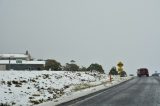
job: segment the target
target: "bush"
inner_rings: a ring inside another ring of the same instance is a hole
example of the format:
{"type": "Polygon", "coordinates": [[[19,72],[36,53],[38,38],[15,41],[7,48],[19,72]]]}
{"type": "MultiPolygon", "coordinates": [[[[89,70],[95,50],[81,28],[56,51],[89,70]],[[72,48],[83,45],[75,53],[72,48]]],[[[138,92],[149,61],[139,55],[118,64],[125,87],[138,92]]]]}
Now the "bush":
{"type": "Polygon", "coordinates": [[[112,67],[109,73],[109,75],[118,75],[118,70],[117,72],[116,67],[112,67]]]}
{"type": "Polygon", "coordinates": [[[45,68],[46,70],[50,70],[49,69],[58,71],[63,69],[62,68],[62,67],[60,63],[55,60],[51,59],[49,59],[46,61],[45,68]]]}
{"type": "Polygon", "coordinates": [[[72,64],[66,63],[66,66],[64,66],[64,70],[67,71],[79,71],[79,66],[76,64],[70,63],[72,64]]]}
{"type": "Polygon", "coordinates": [[[101,73],[104,73],[104,71],[101,65],[100,65],[96,63],[95,64],[91,64],[87,69],[89,71],[97,71],[101,73]]]}

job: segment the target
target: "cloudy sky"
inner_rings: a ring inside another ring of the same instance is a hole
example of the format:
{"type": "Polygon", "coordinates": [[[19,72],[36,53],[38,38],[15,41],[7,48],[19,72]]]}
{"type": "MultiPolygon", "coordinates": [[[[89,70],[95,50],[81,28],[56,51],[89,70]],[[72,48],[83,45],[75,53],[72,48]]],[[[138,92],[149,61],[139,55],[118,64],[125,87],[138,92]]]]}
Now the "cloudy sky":
{"type": "Polygon", "coordinates": [[[0,0],[0,53],[23,53],[28,50],[34,58],[39,58],[46,59],[51,58],[55,59],[63,64],[69,62],[73,59],[81,66],[88,66],[92,63],[98,63],[102,65],[106,72],[113,66],[115,66],[120,60],[125,64],[124,68],[127,73],[136,73],[136,69],[141,67],[145,67],[149,68],[151,72],[158,71],[160,72],[160,5],[160,0],[0,0]]]}

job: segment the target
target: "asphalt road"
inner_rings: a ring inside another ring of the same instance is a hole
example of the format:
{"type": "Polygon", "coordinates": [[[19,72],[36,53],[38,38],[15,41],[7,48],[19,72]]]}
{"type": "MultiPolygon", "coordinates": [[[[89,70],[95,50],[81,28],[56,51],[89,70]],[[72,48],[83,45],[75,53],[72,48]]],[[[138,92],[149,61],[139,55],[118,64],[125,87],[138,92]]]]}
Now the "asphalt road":
{"type": "Polygon", "coordinates": [[[118,86],[112,88],[104,91],[95,95],[93,95],[90,97],[81,100],[74,103],[63,104],[66,106],[68,105],[69,106],[160,106],[160,77],[145,77],[137,78],[139,77],[135,78],[134,79],[127,82],[118,86]]]}

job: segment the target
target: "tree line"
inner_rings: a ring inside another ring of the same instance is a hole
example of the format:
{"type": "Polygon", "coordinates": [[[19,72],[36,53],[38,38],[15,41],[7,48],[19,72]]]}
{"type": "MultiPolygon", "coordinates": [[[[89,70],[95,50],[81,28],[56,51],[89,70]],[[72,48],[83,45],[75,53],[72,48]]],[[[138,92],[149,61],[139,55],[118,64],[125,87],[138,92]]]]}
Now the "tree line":
{"type": "MultiPolygon", "coordinates": [[[[46,59],[45,70],[60,71],[92,71],[90,72],[96,71],[101,73],[105,73],[103,68],[102,65],[101,65],[97,63],[93,63],[88,67],[86,67],[82,66],[83,67],[78,66],[74,60],[71,60],[70,63],[66,63],[63,67],[61,64],[61,63],[53,59],[48,59],[47,61],[46,59]]],[[[108,74],[111,75],[120,75],[122,77],[127,76],[127,74],[124,70],[120,73],[119,74],[115,66],[113,66],[110,70],[108,74]]]]}
{"type": "Polygon", "coordinates": [[[104,73],[104,69],[103,69],[102,65],[101,65],[97,63],[93,63],[88,67],[81,66],[83,67],[78,66],[74,60],[71,60],[70,63],[66,63],[63,67],[61,64],[61,63],[53,59],[48,59],[47,61],[46,59],[45,70],[46,70],[63,71],[61,70],[68,71],[97,71],[101,73],[104,73]]]}

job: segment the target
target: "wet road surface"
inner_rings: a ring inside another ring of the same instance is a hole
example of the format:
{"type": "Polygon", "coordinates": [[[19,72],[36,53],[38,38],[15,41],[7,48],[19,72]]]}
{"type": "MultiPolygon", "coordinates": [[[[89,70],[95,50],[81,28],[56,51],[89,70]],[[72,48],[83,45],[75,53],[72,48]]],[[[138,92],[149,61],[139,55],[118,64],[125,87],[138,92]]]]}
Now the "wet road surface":
{"type": "MultiPolygon", "coordinates": [[[[137,77],[136,78],[118,86],[104,91],[95,95],[93,95],[90,97],[86,98],[74,103],[70,103],[64,104],[62,105],[69,106],[160,106],[160,77],[140,77],[142,78],[137,77]]],[[[62,106],[61,104],[60,106],[62,106]]]]}

